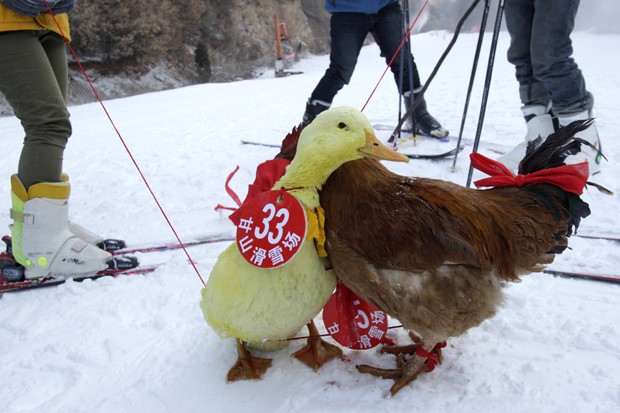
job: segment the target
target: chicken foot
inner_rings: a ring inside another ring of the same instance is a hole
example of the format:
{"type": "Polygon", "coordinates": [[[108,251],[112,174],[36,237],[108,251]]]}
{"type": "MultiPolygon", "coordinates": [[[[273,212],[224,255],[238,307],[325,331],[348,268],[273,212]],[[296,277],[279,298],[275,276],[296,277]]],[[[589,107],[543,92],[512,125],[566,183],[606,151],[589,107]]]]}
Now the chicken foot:
{"type": "Polygon", "coordinates": [[[396,381],[390,390],[391,396],[395,395],[398,391],[416,379],[421,373],[432,371],[437,363],[441,363],[442,357],[441,347],[445,346],[441,343],[437,345],[425,345],[421,339],[410,332],[409,334],[415,344],[403,346],[386,346],[380,350],[382,352],[396,355],[396,360],[397,368],[393,369],[387,369],[379,368],[367,365],[360,365],[356,366],[358,371],[386,379],[391,379],[396,381]],[[407,359],[406,354],[411,356],[407,359]]]}
{"type": "Polygon", "coordinates": [[[340,348],[325,341],[320,337],[317,328],[312,320],[307,325],[309,336],[306,346],[291,355],[295,357],[305,364],[317,371],[323,364],[333,358],[342,356],[343,352],[340,348]]]}
{"type": "Polygon", "coordinates": [[[237,346],[238,358],[235,364],[229,371],[227,375],[227,381],[230,382],[245,380],[259,380],[262,376],[271,365],[272,359],[261,358],[252,356],[245,346],[243,342],[237,339],[236,342],[237,346]]]}
{"type": "MultiPolygon", "coordinates": [[[[380,351],[382,353],[394,354],[396,356],[402,354],[414,355],[418,349],[423,343],[423,338],[410,331],[409,335],[412,340],[415,343],[413,344],[398,346],[395,345],[391,346],[383,346],[380,351]]],[[[442,350],[446,345],[445,341],[436,344],[431,351],[432,353],[436,354],[437,358],[437,362],[434,364],[441,364],[443,361],[443,354],[442,350]]]]}

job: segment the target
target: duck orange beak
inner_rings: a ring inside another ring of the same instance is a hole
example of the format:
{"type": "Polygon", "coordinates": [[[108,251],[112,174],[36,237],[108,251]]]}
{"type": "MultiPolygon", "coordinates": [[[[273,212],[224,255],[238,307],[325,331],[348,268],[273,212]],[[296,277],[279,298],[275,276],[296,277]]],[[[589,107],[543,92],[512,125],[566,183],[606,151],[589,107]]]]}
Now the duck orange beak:
{"type": "Polygon", "coordinates": [[[391,149],[379,141],[377,137],[371,132],[366,131],[366,145],[358,150],[367,157],[398,162],[409,162],[409,158],[406,156],[391,149]]]}

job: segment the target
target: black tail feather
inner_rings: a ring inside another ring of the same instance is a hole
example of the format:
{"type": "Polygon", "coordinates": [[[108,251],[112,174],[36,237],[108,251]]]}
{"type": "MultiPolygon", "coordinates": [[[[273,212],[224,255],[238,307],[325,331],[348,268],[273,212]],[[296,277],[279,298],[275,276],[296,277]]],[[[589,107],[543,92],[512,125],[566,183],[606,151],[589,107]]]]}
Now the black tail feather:
{"type": "Polygon", "coordinates": [[[575,134],[584,130],[591,126],[594,121],[593,119],[588,119],[573,122],[566,126],[559,129],[554,133],[548,136],[544,143],[540,137],[529,143],[524,157],[519,166],[519,173],[526,174],[564,165],[567,157],[579,153],[583,144],[595,148],[588,142],[575,136],[575,134]]]}
{"type": "MultiPolygon", "coordinates": [[[[589,119],[573,122],[550,135],[544,141],[540,138],[529,143],[524,157],[519,166],[519,173],[527,174],[564,165],[567,157],[579,153],[583,144],[593,147],[589,142],[574,136],[591,126],[594,120],[589,119]]],[[[570,236],[579,226],[582,218],[589,216],[591,212],[588,204],[577,195],[563,190],[554,186],[547,186],[542,188],[534,186],[526,189],[530,192],[547,208],[555,213],[558,219],[567,212],[570,218],[565,234],[556,234],[560,236],[570,236]],[[564,205],[565,210],[558,209],[558,205],[564,205]]],[[[558,249],[554,252],[558,253],[566,247],[558,243],[558,249]]]]}

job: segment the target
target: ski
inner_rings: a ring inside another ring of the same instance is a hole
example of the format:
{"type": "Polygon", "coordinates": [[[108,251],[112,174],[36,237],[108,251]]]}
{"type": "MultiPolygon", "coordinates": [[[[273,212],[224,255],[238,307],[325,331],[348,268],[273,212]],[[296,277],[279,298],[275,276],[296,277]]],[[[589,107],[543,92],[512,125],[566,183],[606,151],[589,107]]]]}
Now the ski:
{"type": "Polygon", "coordinates": [[[245,140],[241,140],[241,142],[242,144],[251,145],[268,147],[275,148],[280,148],[281,146],[282,145],[276,144],[267,143],[261,142],[251,141],[245,140]]]}
{"type": "Polygon", "coordinates": [[[79,282],[86,280],[95,280],[100,278],[109,276],[116,277],[122,275],[129,275],[146,274],[154,272],[160,265],[151,265],[149,266],[140,266],[130,269],[109,269],[100,271],[94,274],[80,277],[50,276],[34,279],[27,279],[16,281],[9,281],[5,279],[0,275],[0,294],[8,292],[15,292],[38,288],[56,286],[64,283],[69,280],[73,280],[79,282]]]}
{"type": "Polygon", "coordinates": [[[177,242],[147,245],[139,247],[125,248],[112,252],[113,255],[124,255],[138,253],[145,253],[180,249],[184,247],[190,247],[207,244],[230,241],[235,241],[235,236],[222,234],[221,235],[217,235],[201,237],[181,244],[177,242]]]}
{"type": "Polygon", "coordinates": [[[572,236],[589,239],[602,240],[620,242],[620,235],[606,235],[591,233],[593,234],[589,234],[585,233],[587,234],[573,234],[572,236]]]}
{"type": "Polygon", "coordinates": [[[458,149],[456,148],[440,153],[430,154],[412,154],[401,152],[406,156],[411,159],[418,159],[435,160],[446,159],[456,154],[465,148],[461,145],[458,149]]]}
{"type": "MultiPolygon", "coordinates": [[[[412,129],[402,129],[400,134],[409,135],[409,138],[401,138],[401,143],[405,143],[409,140],[429,140],[437,142],[457,144],[459,138],[456,136],[449,135],[445,137],[438,137],[425,134],[418,131],[417,133],[413,133],[412,129]]],[[[480,142],[483,148],[499,155],[502,155],[510,151],[513,148],[509,146],[491,142],[480,142]]],[[[376,129],[374,130],[383,131],[387,130],[394,131],[395,127],[385,124],[376,124],[372,126],[376,129]]],[[[463,137],[460,143],[465,146],[473,146],[473,139],[463,137]]]]}
{"type": "MultiPolygon", "coordinates": [[[[436,153],[420,154],[409,154],[401,152],[406,156],[411,159],[417,159],[438,160],[443,158],[447,158],[456,154],[457,152],[457,147],[448,151],[436,153]]],[[[251,141],[241,140],[242,144],[250,145],[254,145],[275,148],[280,148],[280,145],[276,144],[267,143],[251,141]]],[[[464,148],[462,145],[458,150],[460,153],[464,148]]]]}
{"type": "Polygon", "coordinates": [[[591,280],[602,281],[607,282],[620,283],[620,275],[606,274],[580,273],[582,272],[564,271],[547,269],[542,272],[556,276],[575,278],[579,278],[591,280]]]}
{"type": "MultiPolygon", "coordinates": [[[[15,261],[10,252],[10,237],[6,236],[2,238],[7,244],[7,252],[0,253],[0,268],[2,271],[0,274],[0,293],[22,291],[35,288],[45,287],[59,285],[71,279],[75,281],[83,281],[88,279],[95,280],[102,277],[109,276],[144,274],[152,273],[159,265],[145,266],[139,266],[127,269],[107,269],[88,276],[79,277],[51,276],[28,280],[21,280],[13,281],[8,279],[3,276],[9,267],[15,267],[15,261]]],[[[125,256],[129,254],[174,250],[182,248],[180,243],[171,242],[167,243],[154,244],[130,248],[125,248],[109,251],[115,257],[125,256]]],[[[223,234],[202,237],[183,243],[183,246],[187,247],[235,240],[234,236],[223,234]]]]}

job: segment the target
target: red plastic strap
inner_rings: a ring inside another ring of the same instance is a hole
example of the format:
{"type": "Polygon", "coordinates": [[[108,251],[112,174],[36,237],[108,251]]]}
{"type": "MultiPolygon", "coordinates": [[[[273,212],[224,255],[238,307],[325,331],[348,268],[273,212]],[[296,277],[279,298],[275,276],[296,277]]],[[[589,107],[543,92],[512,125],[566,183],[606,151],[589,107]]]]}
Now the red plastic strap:
{"type": "Polygon", "coordinates": [[[423,357],[427,359],[427,372],[429,372],[433,371],[438,363],[438,357],[436,353],[427,351],[420,345],[418,345],[416,349],[416,355],[423,357]]]}
{"type": "Polygon", "coordinates": [[[491,176],[491,177],[478,180],[473,183],[478,187],[500,187],[513,186],[520,187],[529,183],[543,183],[555,185],[566,191],[580,195],[582,194],[589,175],[589,167],[587,162],[570,165],[563,165],[558,167],[547,169],[524,175],[519,174],[515,175],[504,165],[498,162],[478,153],[471,153],[470,157],[473,167],[491,176]]]}
{"type": "MultiPolygon", "coordinates": [[[[434,370],[439,361],[438,356],[435,352],[431,351],[431,352],[427,351],[419,344],[416,349],[416,355],[423,357],[427,359],[427,372],[430,372],[434,370]]],[[[438,343],[434,346],[434,349],[438,349],[445,348],[447,345],[446,341],[438,343]]]]}
{"type": "Polygon", "coordinates": [[[239,169],[238,165],[229,175],[225,182],[225,187],[226,191],[228,194],[238,206],[241,206],[241,201],[237,194],[230,188],[229,184],[232,179],[236,173],[239,169]]]}
{"type": "MultiPolygon", "coordinates": [[[[229,184],[232,179],[236,173],[239,169],[238,165],[229,175],[225,182],[225,189],[228,194],[233,200],[237,205],[238,207],[242,204],[237,194],[230,188],[229,184]]],[[[234,207],[228,207],[218,204],[214,209],[215,211],[226,210],[234,211],[238,209],[234,207]]]]}

